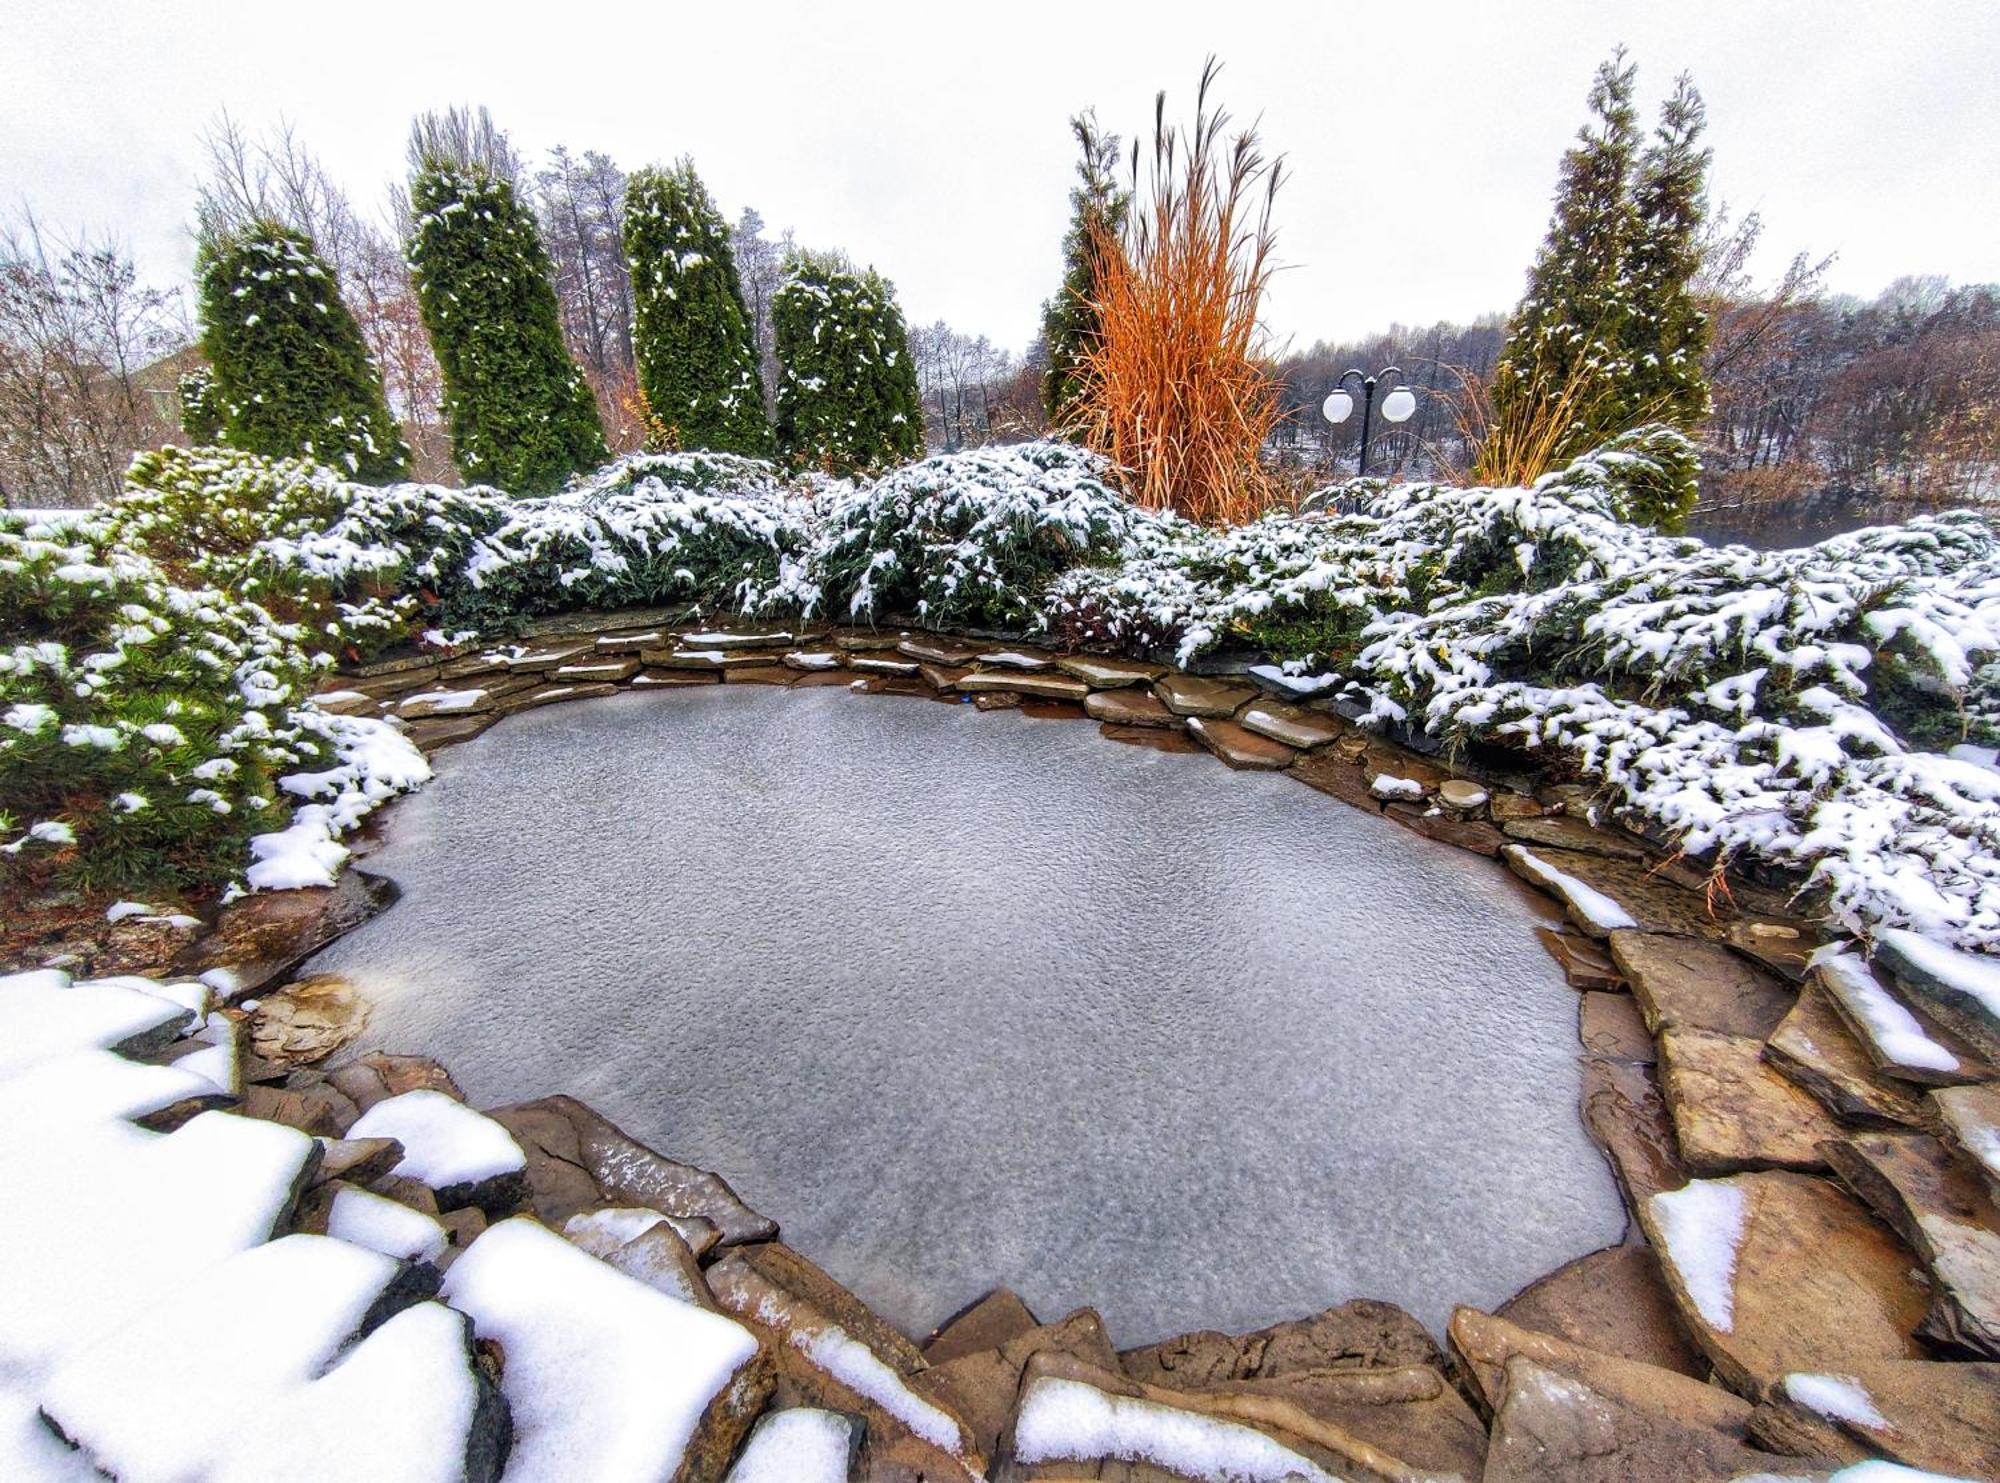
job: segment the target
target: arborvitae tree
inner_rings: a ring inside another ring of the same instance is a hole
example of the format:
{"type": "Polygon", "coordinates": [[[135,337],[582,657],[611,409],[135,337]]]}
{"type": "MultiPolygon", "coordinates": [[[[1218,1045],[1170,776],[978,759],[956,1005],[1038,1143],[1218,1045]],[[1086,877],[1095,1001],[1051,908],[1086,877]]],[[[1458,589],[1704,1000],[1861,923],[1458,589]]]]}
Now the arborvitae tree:
{"type": "Polygon", "coordinates": [[[1042,333],[1047,349],[1047,363],[1043,373],[1042,398],[1050,425],[1061,430],[1081,389],[1076,370],[1097,333],[1097,243],[1118,237],[1128,213],[1131,196],[1114,178],[1119,158],[1119,138],[1099,134],[1093,110],[1074,116],[1070,122],[1082,154],[1077,167],[1080,183],[1069,193],[1073,216],[1063,242],[1065,268],[1061,289],[1043,305],[1042,333]]]}
{"type": "Polygon", "coordinates": [[[1491,386],[1496,426],[1532,425],[1538,417],[1560,416],[1565,423],[1548,450],[1548,466],[1559,464],[1632,426],[1626,322],[1631,310],[1629,259],[1639,223],[1629,184],[1638,145],[1632,97],[1636,71],[1621,49],[1597,70],[1587,101],[1592,117],[1564,157],[1550,229],[1532,268],[1526,293],[1510,322],[1507,344],[1491,386]]]}
{"type": "Polygon", "coordinates": [[[1629,402],[1642,420],[1663,422],[1697,435],[1712,409],[1704,368],[1710,336],[1709,320],[1691,292],[1691,281],[1701,265],[1706,176],[1713,153],[1699,144],[1706,123],[1703,99],[1684,73],[1663,105],[1655,135],[1638,163],[1634,196],[1638,224],[1628,261],[1632,303],[1626,322],[1625,346],[1630,367],[1629,402]]]}
{"type": "Polygon", "coordinates": [[[455,461],[465,477],[521,494],[544,493],[608,457],[594,396],[564,345],[548,259],[531,214],[518,200],[512,185],[487,165],[428,147],[421,132],[415,141],[409,258],[422,315],[441,371],[455,461]]]}
{"type": "Polygon", "coordinates": [[[687,158],[668,170],[645,168],[632,175],[627,186],[623,239],[633,283],[635,353],[639,380],[650,421],[673,447],[769,455],[772,441],[757,366],[757,352],[731,247],[729,229],[687,158]]]}
{"type": "Polygon", "coordinates": [[[191,370],[178,377],[179,421],[183,434],[193,446],[215,445],[221,442],[223,421],[212,373],[204,365],[191,370]]]}
{"type": "Polygon", "coordinates": [[[222,441],[245,451],[276,457],[308,457],[365,480],[388,480],[405,474],[409,457],[386,403],[382,383],[330,267],[319,258],[309,237],[267,220],[239,229],[206,233],[199,244],[197,270],[202,351],[213,370],[213,413],[219,413],[222,441]]]}
{"type": "Polygon", "coordinates": [[[773,299],[774,331],[781,368],[777,393],[777,436],[781,450],[796,462],[842,474],[884,467],[917,455],[922,449],[922,416],[916,372],[903,319],[890,284],[872,270],[857,274],[836,257],[801,253],[788,260],[786,280],[773,299]]]}

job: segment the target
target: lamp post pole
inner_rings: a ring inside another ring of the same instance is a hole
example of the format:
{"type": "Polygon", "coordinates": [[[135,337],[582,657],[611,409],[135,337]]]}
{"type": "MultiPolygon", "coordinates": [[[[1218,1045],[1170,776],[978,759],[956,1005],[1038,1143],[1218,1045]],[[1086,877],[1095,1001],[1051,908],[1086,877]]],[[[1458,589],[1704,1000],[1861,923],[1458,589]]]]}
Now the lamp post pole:
{"type": "MultiPolygon", "coordinates": [[[[1378,386],[1392,378],[1399,382],[1405,377],[1400,367],[1391,365],[1371,376],[1358,369],[1349,369],[1343,373],[1323,403],[1322,411],[1327,421],[1336,425],[1344,422],[1353,410],[1353,396],[1345,389],[1350,378],[1358,379],[1362,400],[1362,422],[1357,477],[1364,477],[1371,439],[1375,398],[1378,386]]],[[[1416,407],[1415,394],[1406,385],[1394,385],[1384,397],[1383,414],[1386,421],[1401,423],[1412,415],[1416,407]]]]}

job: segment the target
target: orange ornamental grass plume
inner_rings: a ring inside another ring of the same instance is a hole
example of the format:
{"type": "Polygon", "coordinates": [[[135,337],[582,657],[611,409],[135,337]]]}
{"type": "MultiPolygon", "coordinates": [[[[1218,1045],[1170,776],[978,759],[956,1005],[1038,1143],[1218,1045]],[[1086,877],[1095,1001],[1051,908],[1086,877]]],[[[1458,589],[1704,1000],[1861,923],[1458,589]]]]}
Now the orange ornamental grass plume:
{"type": "Polygon", "coordinates": [[[1219,68],[1212,58],[1203,70],[1192,131],[1185,136],[1164,121],[1165,93],[1158,95],[1147,201],[1137,206],[1140,152],[1135,141],[1132,160],[1135,205],[1124,235],[1095,231],[1097,332],[1082,354],[1075,416],[1065,430],[1118,465],[1127,496],[1148,507],[1170,508],[1205,524],[1252,519],[1272,503],[1276,487],[1259,460],[1262,446],[1280,417],[1277,379],[1266,363],[1258,309],[1273,266],[1271,207],[1282,176],[1282,159],[1266,159],[1254,127],[1224,141],[1229,115],[1210,106],[1209,93],[1219,68]]]}

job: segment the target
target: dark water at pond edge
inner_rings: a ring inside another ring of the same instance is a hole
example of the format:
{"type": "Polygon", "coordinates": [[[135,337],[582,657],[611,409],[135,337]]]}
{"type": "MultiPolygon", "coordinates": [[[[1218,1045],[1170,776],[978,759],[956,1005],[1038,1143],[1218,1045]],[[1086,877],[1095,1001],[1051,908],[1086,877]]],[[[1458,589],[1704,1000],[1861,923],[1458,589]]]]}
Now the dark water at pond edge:
{"type": "Polygon", "coordinates": [[[1014,1286],[1044,1317],[1096,1303],[1121,1345],[1201,1326],[1247,1329],[1362,1295],[1404,1304],[1436,1331],[1456,1301],[1491,1307],[1558,1263],[1620,1239],[1623,1212],[1603,1162],[1578,1125],[1577,999],[1536,941],[1516,884],[1497,865],[1430,842],[1275,774],[1232,774],[1212,759],[1118,746],[1089,725],[846,691],[717,687],[589,701],[525,714],[439,756],[437,781],[390,811],[385,843],[367,862],[400,882],[404,899],[311,965],[352,976],[377,1000],[364,1045],[438,1055],[478,1106],[571,1091],[661,1151],[720,1171],[800,1248],[907,1330],[920,1334],[997,1282],[1014,1286]]]}

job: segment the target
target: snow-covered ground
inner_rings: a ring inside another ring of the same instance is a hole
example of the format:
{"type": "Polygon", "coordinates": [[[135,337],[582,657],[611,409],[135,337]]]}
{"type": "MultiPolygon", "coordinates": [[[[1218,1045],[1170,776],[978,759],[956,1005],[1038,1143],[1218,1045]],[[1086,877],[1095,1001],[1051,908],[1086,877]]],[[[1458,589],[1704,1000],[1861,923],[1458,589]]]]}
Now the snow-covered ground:
{"type": "Polygon", "coordinates": [[[1122,1343],[1140,1343],[1194,1326],[1253,1327],[1360,1294],[1395,1301],[1438,1326],[1454,1301],[1494,1304],[1553,1264],[1619,1238],[1620,1207],[1603,1164],[1577,1124],[1575,995],[1535,940],[1520,888],[1505,871],[1277,777],[1107,743],[1088,726],[831,690],[717,686],[671,696],[630,695],[531,712],[438,756],[438,780],[397,808],[370,866],[399,880],[401,902],[312,963],[353,977],[374,1000],[369,1042],[438,1054],[480,1106],[568,1090],[664,1152],[721,1171],[797,1243],[891,1319],[920,1333],[998,1281],[1012,1284],[1041,1312],[1096,1302],[1122,1343]]]}

